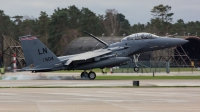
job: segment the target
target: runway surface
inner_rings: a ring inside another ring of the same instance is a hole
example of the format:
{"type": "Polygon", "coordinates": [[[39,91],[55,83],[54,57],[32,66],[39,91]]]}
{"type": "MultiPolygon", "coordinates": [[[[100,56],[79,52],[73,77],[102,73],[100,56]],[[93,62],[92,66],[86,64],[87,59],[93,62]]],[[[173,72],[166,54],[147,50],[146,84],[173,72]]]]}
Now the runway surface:
{"type": "MultiPolygon", "coordinates": [[[[196,112],[200,112],[200,87],[177,87],[152,88],[146,87],[149,86],[200,86],[200,79],[184,80],[140,80],[140,86],[144,86],[144,88],[130,88],[133,84],[133,80],[75,80],[73,79],[79,75],[78,73],[71,74],[55,73],[43,73],[33,74],[24,72],[22,73],[18,72],[4,75],[0,83],[0,87],[10,87],[8,88],[0,88],[0,112],[66,112],[189,112],[187,111],[196,112]],[[52,88],[25,88],[27,87],[54,87],[52,88]],[[117,88],[117,86],[125,87],[129,86],[129,88],[121,88],[117,88]],[[14,87],[26,87],[24,88],[12,88],[14,87]],[[65,88],[55,88],[57,87],[67,87],[65,88]],[[66,78],[70,79],[63,79],[63,75],[66,78]],[[72,87],[79,87],[77,88],[70,88],[72,87]]],[[[132,75],[130,74],[122,74],[125,75],[132,75]]],[[[194,74],[198,76],[198,73],[194,74]]]]}
{"type": "Polygon", "coordinates": [[[200,112],[200,88],[0,88],[0,112],[200,112]]]}
{"type": "MultiPolygon", "coordinates": [[[[52,72],[38,73],[22,72],[18,72],[16,73],[6,73],[8,74],[2,76],[2,80],[0,82],[0,87],[46,87],[51,87],[49,86],[57,87],[61,87],[59,86],[66,87],[102,87],[125,86],[133,86],[133,80],[88,80],[80,79],[79,73],[58,73],[52,72]]],[[[184,80],[168,80],[170,79],[164,80],[150,80],[144,79],[146,80],[140,80],[140,86],[200,86],[200,79],[184,80]]],[[[118,74],[106,74],[111,76],[114,75],[120,75],[118,74]]],[[[172,73],[169,75],[176,75],[176,73],[172,73]]],[[[129,74],[120,74],[123,75],[131,75],[129,74]]],[[[98,75],[102,75],[104,74],[98,73],[98,75]]],[[[187,73],[187,74],[191,75],[195,75],[193,74],[191,74],[187,73]]],[[[195,77],[197,74],[196,72],[195,77]]]]}
{"type": "MultiPolygon", "coordinates": [[[[132,86],[133,84],[133,80],[88,80],[80,79],[79,73],[66,73],[46,72],[40,73],[22,72],[18,72],[14,73],[10,72],[2,76],[2,80],[0,82],[0,87],[32,87],[30,86],[39,87],[50,87],[48,86],[58,87],[62,86],[67,87],[95,87],[99,86],[103,87],[124,86],[132,86]]],[[[200,86],[200,79],[193,79],[191,80],[140,80],[140,86],[200,86]]],[[[193,75],[195,76],[200,75],[200,72],[191,73],[185,72],[184,73],[180,73],[184,76],[189,75],[193,75]]],[[[135,76],[142,75],[150,75],[148,74],[135,74],[137,73],[132,74],[128,74],[122,73],[121,75],[127,75],[125,76],[131,75],[135,76]]],[[[174,72],[166,75],[175,75],[176,76],[181,74],[179,73],[174,72]]],[[[114,75],[119,75],[121,74],[106,74],[111,76],[114,75]]],[[[167,74],[163,73],[158,74],[161,75],[165,75],[167,74]]],[[[96,74],[98,75],[102,75],[104,74],[98,73],[96,74]]]]}
{"type": "MultiPolygon", "coordinates": [[[[4,80],[0,81],[0,87],[113,87],[122,86],[120,87],[127,86],[133,86],[133,81],[131,80],[4,80]]],[[[150,86],[148,87],[155,86],[200,86],[200,80],[196,80],[192,79],[194,80],[140,80],[140,86],[150,86]]]]}
{"type": "MultiPolygon", "coordinates": [[[[81,73],[75,72],[66,72],[68,73],[64,72],[40,72],[36,73],[26,72],[15,72],[17,73],[10,72],[6,72],[5,76],[12,76],[21,75],[36,76],[34,75],[39,76],[37,75],[46,76],[44,75],[53,76],[73,76],[75,77],[80,76],[81,73]]],[[[154,75],[157,76],[198,76],[200,75],[200,71],[189,71],[185,72],[183,71],[181,72],[170,72],[169,74],[165,72],[163,72],[157,73],[159,72],[154,73],[154,75]]],[[[96,73],[97,76],[108,76],[106,75],[110,76],[109,75],[113,76],[111,75],[116,76],[122,76],[120,75],[127,76],[152,76],[153,74],[153,73],[139,73],[133,72],[135,73],[111,73],[113,74],[109,73],[105,74],[100,73],[96,73]]]]}

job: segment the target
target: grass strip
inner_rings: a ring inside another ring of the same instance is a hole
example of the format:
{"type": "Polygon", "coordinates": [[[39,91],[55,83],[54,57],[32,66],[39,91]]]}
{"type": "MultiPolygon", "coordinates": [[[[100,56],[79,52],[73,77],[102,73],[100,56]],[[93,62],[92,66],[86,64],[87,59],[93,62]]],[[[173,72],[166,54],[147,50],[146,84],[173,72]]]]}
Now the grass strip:
{"type": "Polygon", "coordinates": [[[187,80],[192,79],[200,79],[200,76],[153,76],[155,77],[151,76],[97,76],[95,80],[134,80],[149,79],[184,79],[186,80],[189,79],[187,80]]]}
{"type": "MultiPolygon", "coordinates": [[[[175,68],[171,67],[170,70],[170,72],[181,72],[179,73],[184,72],[189,72],[196,71],[200,71],[200,70],[199,70],[196,68],[183,68],[185,67],[181,68],[175,68]]],[[[140,73],[142,73],[142,70],[145,74],[147,70],[149,74],[150,73],[154,71],[161,72],[167,73],[166,72],[166,68],[156,68],[156,71],[155,68],[140,68],[139,74],[140,73]]],[[[114,72],[119,73],[123,73],[121,72],[128,73],[126,72],[131,73],[135,73],[133,69],[134,68],[125,68],[127,67],[124,68],[114,69],[114,72]]],[[[63,73],[80,73],[84,71],[82,70],[61,70],[59,71],[54,71],[52,72],[63,73]]],[[[97,68],[98,69],[96,69],[91,70],[97,73],[102,73],[102,70],[97,68]]],[[[108,68],[107,67],[106,72],[110,72],[110,69],[108,68]]],[[[89,72],[88,70],[87,72],[89,72]]]]}

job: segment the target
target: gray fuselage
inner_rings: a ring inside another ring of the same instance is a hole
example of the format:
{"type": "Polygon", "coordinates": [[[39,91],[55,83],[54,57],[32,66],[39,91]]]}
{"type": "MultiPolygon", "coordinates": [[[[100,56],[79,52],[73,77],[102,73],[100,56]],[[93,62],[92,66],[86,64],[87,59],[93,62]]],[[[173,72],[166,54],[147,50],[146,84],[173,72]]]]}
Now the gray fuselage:
{"type": "Polygon", "coordinates": [[[164,37],[160,37],[152,34],[146,33],[137,33],[139,34],[134,34],[126,37],[121,40],[121,42],[118,42],[110,45],[109,48],[120,46],[126,47],[127,49],[118,50],[112,53],[116,53],[118,57],[126,57],[132,55],[141,53],[150,51],[162,49],[176,46],[181,45],[189,41],[186,40],[177,38],[164,37]],[[145,36],[146,34],[146,38],[145,36]]]}

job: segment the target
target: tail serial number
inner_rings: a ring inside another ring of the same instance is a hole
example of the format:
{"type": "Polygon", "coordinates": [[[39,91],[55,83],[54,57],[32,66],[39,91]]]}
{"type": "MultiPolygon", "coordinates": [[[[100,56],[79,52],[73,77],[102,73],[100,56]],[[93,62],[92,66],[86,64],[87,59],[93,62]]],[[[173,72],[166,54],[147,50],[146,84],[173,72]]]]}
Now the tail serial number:
{"type": "Polygon", "coordinates": [[[45,57],[44,59],[43,57],[43,62],[48,62],[54,60],[54,58],[52,57],[45,57]]]}

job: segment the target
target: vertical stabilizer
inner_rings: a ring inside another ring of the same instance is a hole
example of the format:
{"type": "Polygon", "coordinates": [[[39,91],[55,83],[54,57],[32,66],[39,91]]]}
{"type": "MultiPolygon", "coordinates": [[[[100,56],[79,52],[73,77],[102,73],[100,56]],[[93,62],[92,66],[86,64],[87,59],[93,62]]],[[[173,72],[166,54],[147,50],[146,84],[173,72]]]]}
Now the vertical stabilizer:
{"type": "Polygon", "coordinates": [[[21,44],[24,54],[26,65],[27,66],[31,65],[32,63],[33,65],[33,61],[31,56],[29,52],[29,49],[31,48],[27,48],[31,46],[29,46],[28,42],[29,41],[24,39],[32,36],[31,35],[28,35],[20,37],[23,41],[19,40],[21,41],[21,44]]]}
{"type": "Polygon", "coordinates": [[[37,37],[29,35],[20,37],[19,38],[21,42],[22,47],[27,65],[28,66],[33,63],[35,67],[36,66],[41,65],[41,66],[46,65],[52,64],[53,63],[60,62],[60,61],[55,54],[50,51],[38,38],[37,40],[37,37]]]}

